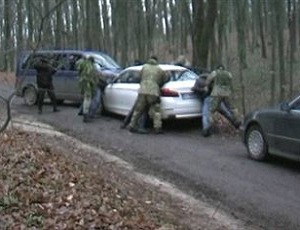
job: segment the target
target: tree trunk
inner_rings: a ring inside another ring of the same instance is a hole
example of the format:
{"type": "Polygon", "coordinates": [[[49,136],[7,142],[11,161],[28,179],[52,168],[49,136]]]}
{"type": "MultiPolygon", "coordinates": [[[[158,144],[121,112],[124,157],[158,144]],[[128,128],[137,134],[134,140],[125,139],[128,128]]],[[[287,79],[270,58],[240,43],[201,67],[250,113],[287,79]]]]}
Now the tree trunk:
{"type": "Polygon", "coordinates": [[[23,36],[23,22],[24,18],[23,15],[22,10],[24,6],[23,5],[23,0],[18,0],[17,5],[17,35],[16,39],[17,43],[17,49],[20,50],[22,49],[24,45],[23,36]]]}
{"type": "Polygon", "coordinates": [[[279,79],[280,91],[279,93],[280,97],[280,101],[284,100],[286,96],[287,87],[286,82],[285,75],[285,71],[284,44],[284,11],[282,10],[285,6],[283,1],[281,0],[277,0],[273,2],[275,8],[276,18],[276,22],[277,26],[276,31],[277,29],[278,48],[279,71],[279,79]]]}
{"type": "Polygon", "coordinates": [[[289,29],[289,33],[290,41],[289,39],[290,47],[290,56],[289,75],[289,97],[292,97],[293,95],[293,87],[294,83],[293,78],[293,72],[294,72],[293,68],[295,59],[296,39],[296,12],[295,14],[296,8],[296,4],[295,0],[288,0],[288,19],[289,29]]]}
{"type": "Polygon", "coordinates": [[[72,18],[72,28],[73,38],[73,42],[74,46],[76,49],[79,48],[79,38],[78,31],[80,27],[80,21],[78,19],[78,1],[76,0],[72,0],[72,13],[73,11],[72,18]]]}
{"type": "MultiPolygon", "coordinates": [[[[61,7],[58,7],[56,13],[56,22],[55,39],[55,48],[58,49],[62,48],[62,39],[63,27],[63,23],[62,12],[61,7]]],[[[56,4],[59,4],[60,0],[56,0],[56,4]]]]}
{"type": "Polygon", "coordinates": [[[156,25],[155,10],[157,1],[155,0],[145,0],[146,16],[146,24],[147,32],[146,39],[147,37],[146,50],[146,54],[147,56],[155,54],[155,51],[153,51],[153,42],[155,23],[156,25]]]}
{"type": "Polygon", "coordinates": [[[106,1],[102,1],[102,10],[103,28],[104,33],[103,31],[102,46],[103,44],[102,49],[106,52],[110,51],[112,50],[112,46],[111,39],[112,39],[110,30],[111,31],[110,27],[109,22],[108,8],[107,3],[106,1]]]}
{"type": "Polygon", "coordinates": [[[262,14],[263,16],[262,8],[261,3],[262,5],[261,1],[258,1],[257,4],[257,13],[259,28],[261,44],[261,53],[263,58],[267,58],[267,53],[265,39],[263,24],[262,14]]]}
{"type": "Polygon", "coordinates": [[[224,47],[224,42],[226,34],[226,30],[225,29],[228,22],[227,20],[228,16],[228,2],[226,1],[221,1],[219,7],[220,5],[219,9],[222,9],[219,14],[218,21],[217,26],[218,24],[217,30],[218,28],[218,46],[216,50],[217,54],[216,55],[217,57],[216,62],[219,63],[223,63],[223,59],[224,53],[223,55],[224,47]]]}
{"type": "Polygon", "coordinates": [[[197,67],[201,67],[205,68],[207,66],[202,66],[201,63],[201,57],[199,51],[202,47],[200,46],[204,24],[204,11],[205,13],[204,5],[204,1],[202,0],[192,0],[193,18],[192,34],[193,54],[193,66],[197,67]]]}
{"type": "Polygon", "coordinates": [[[11,4],[10,6],[11,2],[10,0],[4,0],[4,23],[5,21],[4,28],[4,70],[9,70],[10,56],[10,49],[13,47],[9,47],[13,44],[11,41],[11,4]]]}
{"type": "Polygon", "coordinates": [[[271,93],[270,104],[273,105],[275,104],[276,100],[276,59],[276,50],[277,44],[276,29],[277,31],[276,24],[276,16],[274,7],[272,7],[271,10],[272,14],[271,15],[270,22],[271,20],[271,38],[272,44],[271,51],[272,59],[270,69],[271,67],[271,88],[270,86],[271,93]]]}
{"type": "Polygon", "coordinates": [[[244,115],[246,110],[245,95],[245,88],[243,76],[243,70],[247,67],[246,60],[246,54],[245,33],[245,25],[244,27],[245,19],[246,0],[240,0],[236,2],[236,19],[238,42],[239,65],[239,76],[241,88],[241,94],[242,108],[242,112],[244,115]]]}

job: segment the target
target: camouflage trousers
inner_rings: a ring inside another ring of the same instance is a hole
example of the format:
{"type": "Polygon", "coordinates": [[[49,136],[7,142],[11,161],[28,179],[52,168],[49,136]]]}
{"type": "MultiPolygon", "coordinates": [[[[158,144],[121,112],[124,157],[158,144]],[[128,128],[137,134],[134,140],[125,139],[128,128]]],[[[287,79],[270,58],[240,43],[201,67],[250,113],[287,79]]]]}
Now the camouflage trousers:
{"type": "Polygon", "coordinates": [[[211,98],[210,113],[212,117],[211,118],[212,122],[215,120],[214,117],[215,112],[218,112],[228,120],[232,125],[236,127],[239,126],[240,123],[238,119],[237,115],[233,106],[232,105],[231,99],[228,97],[220,97],[212,96],[211,98]]]}
{"type": "Polygon", "coordinates": [[[129,126],[133,128],[137,128],[137,123],[142,114],[149,108],[149,112],[148,110],[149,115],[153,120],[153,125],[155,129],[160,129],[162,126],[161,112],[160,103],[160,98],[156,96],[152,95],[139,94],[136,103],[135,107],[129,126]]]}

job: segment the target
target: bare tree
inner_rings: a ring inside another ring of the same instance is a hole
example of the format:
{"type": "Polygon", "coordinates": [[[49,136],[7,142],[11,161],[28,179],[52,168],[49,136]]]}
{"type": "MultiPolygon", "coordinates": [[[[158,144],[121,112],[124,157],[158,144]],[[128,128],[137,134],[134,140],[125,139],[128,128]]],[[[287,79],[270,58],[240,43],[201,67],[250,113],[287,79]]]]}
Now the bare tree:
{"type": "Polygon", "coordinates": [[[284,16],[285,18],[284,11],[281,9],[284,9],[284,1],[279,0],[275,0],[273,1],[276,20],[277,29],[278,49],[279,72],[279,86],[280,84],[279,98],[281,101],[285,99],[287,88],[286,80],[285,75],[285,68],[284,47],[284,16]]]}
{"type": "Polygon", "coordinates": [[[9,51],[12,49],[11,45],[13,44],[11,38],[11,14],[10,16],[11,10],[11,3],[13,3],[9,0],[5,0],[4,3],[4,43],[4,51],[5,49],[4,56],[4,70],[9,70],[9,65],[11,57],[11,55],[9,51]]]}
{"type": "Polygon", "coordinates": [[[235,3],[236,5],[236,20],[238,43],[239,64],[239,76],[241,88],[242,96],[242,100],[241,98],[242,104],[242,113],[245,114],[246,107],[245,104],[245,87],[244,83],[243,70],[247,67],[246,58],[246,47],[245,40],[246,42],[245,33],[245,28],[244,24],[246,20],[245,15],[245,9],[247,9],[247,0],[240,0],[235,3]]]}
{"type": "Polygon", "coordinates": [[[271,12],[271,18],[270,16],[271,27],[271,40],[272,44],[271,49],[271,64],[270,68],[271,78],[271,84],[270,89],[271,93],[270,104],[273,106],[276,100],[275,96],[276,92],[276,50],[277,44],[276,29],[276,16],[275,12],[274,7],[272,7],[270,8],[271,12]]]}
{"type": "Polygon", "coordinates": [[[195,66],[199,66],[205,68],[207,68],[208,59],[210,43],[214,35],[214,27],[217,16],[217,0],[212,0],[207,2],[207,13],[205,13],[204,0],[199,1],[195,0],[192,1],[194,10],[193,14],[197,14],[194,17],[193,35],[194,35],[193,43],[193,47],[195,51],[193,53],[193,62],[195,66]]]}
{"type": "Polygon", "coordinates": [[[289,96],[291,97],[293,93],[293,88],[294,84],[293,77],[295,57],[296,41],[296,1],[294,0],[288,0],[288,15],[289,35],[289,41],[290,55],[289,60],[290,58],[289,71],[289,96]]]}

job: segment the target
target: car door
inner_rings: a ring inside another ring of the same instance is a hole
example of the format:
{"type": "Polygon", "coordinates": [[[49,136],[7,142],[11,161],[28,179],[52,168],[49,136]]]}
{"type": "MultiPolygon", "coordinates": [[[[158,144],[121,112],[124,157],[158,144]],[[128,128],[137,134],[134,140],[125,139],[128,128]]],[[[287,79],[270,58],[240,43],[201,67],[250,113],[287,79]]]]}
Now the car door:
{"type": "Polygon", "coordinates": [[[129,70],[120,74],[118,78],[112,83],[111,83],[106,87],[104,97],[103,95],[105,109],[110,112],[122,115],[127,115],[133,106],[137,98],[138,92],[140,79],[138,71],[129,70]]]}
{"type": "Polygon", "coordinates": [[[288,111],[281,110],[277,115],[277,119],[274,119],[274,131],[273,140],[274,152],[280,155],[287,155],[292,158],[299,158],[300,152],[300,107],[292,107],[292,109],[288,111]]]}
{"type": "Polygon", "coordinates": [[[77,70],[76,69],[76,62],[83,56],[79,54],[68,53],[66,62],[67,62],[66,66],[64,70],[64,76],[66,84],[65,87],[65,98],[74,101],[80,101],[82,97],[80,90],[79,83],[79,74],[77,70]]]}
{"type": "Polygon", "coordinates": [[[67,59],[67,54],[60,53],[56,53],[51,57],[55,67],[57,68],[57,72],[53,75],[53,82],[54,88],[56,95],[57,99],[65,99],[65,98],[68,93],[68,89],[66,79],[65,71],[67,70],[68,66],[66,65],[67,59]]]}

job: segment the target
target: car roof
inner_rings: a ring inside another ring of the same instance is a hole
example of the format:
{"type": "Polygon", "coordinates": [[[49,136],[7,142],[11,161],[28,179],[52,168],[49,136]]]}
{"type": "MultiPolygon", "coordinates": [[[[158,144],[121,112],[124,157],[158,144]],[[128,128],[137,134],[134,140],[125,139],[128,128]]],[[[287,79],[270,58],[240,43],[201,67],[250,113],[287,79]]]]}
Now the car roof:
{"type": "MultiPolygon", "coordinates": [[[[69,49],[71,50],[66,49],[62,49],[60,50],[36,50],[35,53],[39,54],[44,53],[65,53],[69,54],[67,53],[74,54],[84,54],[88,55],[90,54],[109,55],[105,53],[100,51],[88,50],[75,50],[69,49]]],[[[29,50],[24,50],[26,51],[20,51],[23,53],[29,53],[29,54],[33,53],[33,51],[29,50]]]]}
{"type": "MultiPolygon", "coordinates": [[[[181,70],[179,71],[187,70],[186,68],[181,66],[169,64],[159,64],[159,66],[162,70],[167,71],[168,71],[181,70]]],[[[134,70],[132,71],[141,71],[141,70],[143,66],[144,65],[139,65],[137,66],[132,66],[128,67],[122,71],[134,70]]]]}

